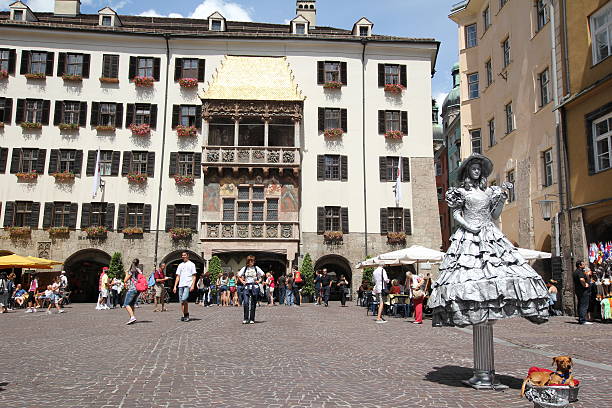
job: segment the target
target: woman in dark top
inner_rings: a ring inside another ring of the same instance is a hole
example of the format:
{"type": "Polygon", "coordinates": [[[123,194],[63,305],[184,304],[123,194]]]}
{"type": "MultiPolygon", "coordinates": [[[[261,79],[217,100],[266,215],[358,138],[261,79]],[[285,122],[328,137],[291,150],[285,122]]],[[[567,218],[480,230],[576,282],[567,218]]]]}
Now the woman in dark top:
{"type": "Polygon", "coordinates": [[[337,285],[339,291],[341,296],[341,307],[346,307],[346,300],[349,289],[348,285],[350,285],[344,276],[345,275],[340,275],[339,279],[336,285],[337,285]]]}

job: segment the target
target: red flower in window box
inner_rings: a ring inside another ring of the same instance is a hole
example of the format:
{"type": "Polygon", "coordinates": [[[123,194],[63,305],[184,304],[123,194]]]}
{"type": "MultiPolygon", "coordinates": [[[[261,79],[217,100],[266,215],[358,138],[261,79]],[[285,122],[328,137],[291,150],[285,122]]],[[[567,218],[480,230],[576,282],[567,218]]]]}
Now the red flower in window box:
{"type": "Polygon", "coordinates": [[[402,244],[406,242],[406,234],[403,232],[388,232],[387,235],[387,242],[390,244],[402,244]]]}
{"type": "Polygon", "coordinates": [[[8,78],[9,74],[7,70],[0,70],[0,79],[4,79],[8,78]]]}
{"type": "Polygon", "coordinates": [[[324,234],[324,241],[327,243],[338,243],[342,241],[343,241],[343,232],[341,231],[325,231],[324,234]]]}
{"type": "Polygon", "coordinates": [[[79,129],[79,124],[73,123],[60,123],[58,126],[61,131],[74,131],[79,129]]]}
{"type": "Polygon", "coordinates": [[[70,231],[71,230],[67,227],[52,227],[47,230],[49,234],[49,236],[54,237],[65,237],[69,235],[70,231]]]}
{"type": "Polygon", "coordinates": [[[197,132],[197,128],[194,126],[188,126],[178,125],[176,128],[177,135],[180,137],[192,137],[196,136],[197,132]]]}
{"type": "Polygon", "coordinates": [[[184,88],[193,88],[198,86],[198,79],[196,78],[180,78],[179,81],[180,86],[184,88]]]}
{"type": "Polygon", "coordinates": [[[92,227],[88,227],[84,230],[88,238],[101,238],[106,237],[108,230],[105,226],[90,226],[92,227]]]}
{"type": "Polygon", "coordinates": [[[187,176],[175,175],[174,178],[176,185],[190,185],[194,184],[194,177],[192,176],[187,176]]]}
{"type": "Polygon", "coordinates": [[[171,228],[169,231],[170,237],[174,240],[188,239],[192,237],[193,231],[189,228],[171,228]]]}
{"type": "Polygon", "coordinates": [[[329,82],[325,82],[323,86],[326,89],[341,89],[343,85],[342,82],[338,81],[327,81],[329,82]]]}
{"type": "Polygon", "coordinates": [[[75,174],[71,172],[66,171],[64,172],[56,172],[51,174],[55,179],[56,181],[61,182],[69,182],[74,180],[75,178],[75,174]]]}
{"type": "Polygon", "coordinates": [[[100,82],[105,83],[119,83],[119,79],[117,78],[104,77],[100,77],[99,80],[100,82]]]}
{"type": "Polygon", "coordinates": [[[46,79],[46,74],[44,73],[26,73],[24,76],[28,79],[33,79],[37,80],[46,79]]]}
{"type": "Polygon", "coordinates": [[[344,133],[343,129],[339,128],[331,128],[329,129],[325,129],[324,132],[324,136],[330,138],[341,137],[344,133]]]}
{"type": "Polygon", "coordinates": [[[401,94],[405,89],[402,85],[398,84],[385,84],[384,88],[385,92],[395,93],[397,94],[401,94]]]}
{"type": "Polygon", "coordinates": [[[33,130],[42,129],[42,124],[38,122],[24,122],[26,121],[22,122],[21,121],[20,125],[22,128],[23,129],[31,129],[33,130]]]}
{"type": "Polygon", "coordinates": [[[133,79],[134,84],[138,87],[152,87],[155,81],[156,80],[152,77],[144,76],[135,76],[133,79]]]}
{"type": "Polygon", "coordinates": [[[404,134],[400,131],[396,130],[391,130],[393,131],[387,131],[385,134],[385,138],[390,139],[396,140],[400,140],[403,138],[404,134]]]}
{"type": "Polygon", "coordinates": [[[34,170],[35,171],[27,172],[20,172],[16,173],[16,177],[19,179],[29,181],[36,181],[38,177],[38,173],[34,170]]]}
{"type": "Polygon", "coordinates": [[[96,130],[100,132],[113,132],[117,129],[116,128],[115,126],[107,125],[98,125],[97,127],[96,125],[96,130]]]}
{"type": "Polygon", "coordinates": [[[149,124],[141,124],[139,125],[134,123],[129,126],[129,128],[134,136],[146,136],[150,135],[150,133],[151,129],[149,124]]]}
{"type": "Polygon", "coordinates": [[[6,229],[9,233],[10,237],[15,238],[26,238],[31,236],[31,228],[29,227],[18,227],[14,226],[12,227],[7,227],[6,229]]]}
{"type": "Polygon", "coordinates": [[[134,227],[127,227],[122,230],[122,231],[124,234],[131,235],[143,234],[143,230],[142,228],[134,227]]]}
{"type": "Polygon", "coordinates": [[[146,182],[148,178],[147,174],[143,173],[129,173],[127,176],[129,182],[142,184],[146,182]]]}
{"type": "Polygon", "coordinates": [[[65,74],[63,74],[62,77],[63,80],[66,81],[78,82],[82,82],[83,78],[81,75],[65,74]]]}

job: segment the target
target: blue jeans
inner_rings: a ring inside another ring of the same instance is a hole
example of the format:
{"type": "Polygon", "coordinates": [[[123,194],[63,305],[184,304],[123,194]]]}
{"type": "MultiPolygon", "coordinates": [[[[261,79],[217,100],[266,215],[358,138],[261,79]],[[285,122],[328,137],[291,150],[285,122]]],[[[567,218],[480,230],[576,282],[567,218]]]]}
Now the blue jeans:
{"type": "Polygon", "coordinates": [[[188,301],[190,291],[190,287],[188,286],[186,287],[179,287],[178,290],[178,294],[179,302],[182,303],[187,303],[188,301]]]}
{"type": "Polygon", "coordinates": [[[294,305],[294,294],[293,290],[287,290],[286,293],[286,305],[290,306],[294,305]]]}
{"type": "Polygon", "coordinates": [[[283,286],[279,288],[279,293],[278,298],[279,304],[283,305],[285,301],[286,292],[286,288],[287,287],[283,286]]]}
{"type": "Polygon", "coordinates": [[[138,291],[134,290],[128,290],[125,296],[123,307],[129,306],[134,307],[139,296],[139,295],[138,291]]]}
{"type": "Polygon", "coordinates": [[[244,287],[243,291],[242,304],[243,302],[244,320],[247,321],[255,321],[255,313],[257,304],[257,300],[259,295],[259,286],[255,284],[248,284],[244,287]]]}
{"type": "Polygon", "coordinates": [[[576,293],[578,300],[578,312],[579,318],[578,322],[581,324],[586,322],[586,318],[588,310],[591,290],[587,289],[576,293]]]}

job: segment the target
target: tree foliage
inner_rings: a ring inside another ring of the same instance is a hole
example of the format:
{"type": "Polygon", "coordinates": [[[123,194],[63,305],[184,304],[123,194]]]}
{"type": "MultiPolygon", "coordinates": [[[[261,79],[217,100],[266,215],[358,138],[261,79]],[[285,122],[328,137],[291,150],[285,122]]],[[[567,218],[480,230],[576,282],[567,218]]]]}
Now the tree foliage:
{"type": "Polygon", "coordinates": [[[120,252],[116,252],[112,255],[109,267],[108,276],[112,279],[116,277],[122,280],[125,276],[124,266],[122,260],[122,256],[120,252]]]}
{"type": "MultiPolygon", "coordinates": [[[[372,267],[368,267],[370,268],[365,268],[363,269],[362,280],[363,281],[367,283],[369,287],[372,287],[374,282],[373,281],[373,271],[376,269],[372,267]]],[[[372,256],[369,256],[365,259],[369,259],[373,257],[372,256]]]]}
{"type": "Polygon", "coordinates": [[[311,258],[307,252],[302,262],[301,268],[300,272],[303,280],[304,280],[304,285],[302,290],[302,294],[312,296],[310,295],[314,295],[314,270],[311,258]]]}
{"type": "Polygon", "coordinates": [[[217,283],[216,282],[219,276],[222,275],[223,271],[220,258],[216,256],[212,256],[210,262],[209,261],[208,273],[209,271],[211,281],[213,285],[217,283]]]}

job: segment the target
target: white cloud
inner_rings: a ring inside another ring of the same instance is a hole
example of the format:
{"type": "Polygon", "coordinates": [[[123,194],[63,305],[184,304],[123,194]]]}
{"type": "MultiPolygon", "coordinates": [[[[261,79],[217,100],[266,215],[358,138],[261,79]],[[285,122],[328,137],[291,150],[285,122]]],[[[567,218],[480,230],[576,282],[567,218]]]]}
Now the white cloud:
{"type": "MultiPolygon", "coordinates": [[[[32,11],[37,12],[49,12],[54,10],[54,6],[55,2],[54,0],[31,0],[27,1],[21,0],[29,6],[32,11]]],[[[10,4],[14,3],[16,0],[0,0],[0,9],[8,9],[10,4]]]]}
{"type": "Polygon", "coordinates": [[[249,11],[237,3],[227,2],[224,0],[205,0],[200,4],[199,4],[189,18],[194,18],[205,19],[216,11],[222,14],[227,20],[236,21],[252,21],[249,11]]]}
{"type": "Polygon", "coordinates": [[[162,17],[179,18],[183,18],[182,14],[176,13],[171,13],[168,15],[163,15],[159,13],[155,10],[151,9],[138,14],[138,16],[157,17],[162,17]]]}
{"type": "Polygon", "coordinates": [[[436,94],[432,97],[436,100],[438,106],[441,108],[443,103],[445,99],[448,94],[448,92],[441,92],[436,94]]]}

